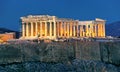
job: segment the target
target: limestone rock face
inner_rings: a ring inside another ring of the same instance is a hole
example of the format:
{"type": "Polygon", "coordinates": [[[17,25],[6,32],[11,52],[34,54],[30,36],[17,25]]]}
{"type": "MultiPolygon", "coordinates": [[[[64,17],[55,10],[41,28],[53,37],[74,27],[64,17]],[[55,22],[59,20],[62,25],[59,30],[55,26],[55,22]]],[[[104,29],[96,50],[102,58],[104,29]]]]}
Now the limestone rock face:
{"type": "Polygon", "coordinates": [[[100,60],[100,50],[99,43],[97,42],[79,42],[79,41],[74,44],[76,44],[75,47],[75,51],[76,57],[77,59],[86,60],[100,60]]]}
{"type": "Polygon", "coordinates": [[[72,59],[73,57],[74,59],[74,49],[72,43],[66,43],[66,41],[63,45],[63,43],[54,43],[48,44],[46,48],[45,47],[45,52],[43,57],[41,56],[42,57],[41,61],[50,62],[59,62],[68,61],[72,59]]]}
{"type": "Polygon", "coordinates": [[[0,64],[3,64],[17,62],[36,61],[47,62],[70,62],[75,59],[86,60],[91,60],[100,61],[117,65],[120,65],[120,42],[101,42],[103,43],[95,42],[84,42],[78,41],[75,41],[71,42],[59,42],[43,43],[38,44],[36,43],[18,43],[14,44],[0,45],[0,64]]]}
{"type": "Polygon", "coordinates": [[[11,45],[0,45],[0,64],[4,64],[5,62],[5,64],[15,62],[20,62],[21,60],[21,50],[19,48],[15,48],[11,45]]]}
{"type": "Polygon", "coordinates": [[[111,42],[106,42],[108,43],[100,43],[100,48],[101,60],[105,62],[114,64],[119,65],[120,65],[120,42],[113,42],[115,43],[111,42]]]}

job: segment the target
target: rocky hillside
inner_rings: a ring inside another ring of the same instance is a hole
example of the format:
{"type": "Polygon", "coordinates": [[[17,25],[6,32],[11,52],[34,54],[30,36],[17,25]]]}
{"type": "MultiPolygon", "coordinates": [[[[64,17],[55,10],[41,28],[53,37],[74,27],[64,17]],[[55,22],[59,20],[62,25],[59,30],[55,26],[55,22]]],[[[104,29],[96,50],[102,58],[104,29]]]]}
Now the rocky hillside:
{"type": "Polygon", "coordinates": [[[21,42],[23,43],[10,44],[4,45],[0,45],[0,64],[3,64],[17,62],[33,61],[50,62],[66,62],[70,61],[74,59],[87,60],[93,60],[102,61],[107,63],[111,63],[116,65],[120,65],[120,56],[119,58],[120,52],[120,42],[95,42],[97,41],[92,42],[86,41],[88,42],[78,41],[75,41],[71,42],[60,42],[44,43],[39,43],[41,44],[34,43],[24,42],[26,43],[21,42]]]}
{"type": "Polygon", "coordinates": [[[34,72],[34,71],[38,72],[51,71],[57,72],[55,71],[62,72],[68,71],[79,72],[116,72],[120,72],[116,70],[120,70],[120,49],[120,42],[100,42],[92,41],[94,42],[88,41],[74,41],[70,42],[58,42],[44,43],[36,44],[38,43],[20,42],[13,43],[15,44],[0,45],[0,70],[11,72],[22,70],[20,71],[24,72],[28,71],[29,72],[34,72]]]}
{"type": "Polygon", "coordinates": [[[115,66],[111,64],[106,64],[102,62],[98,61],[86,60],[82,60],[74,59],[76,60],[72,60],[71,63],[52,63],[36,62],[29,62],[19,63],[15,63],[3,65],[0,66],[0,72],[119,72],[120,70],[120,68],[115,66]]]}

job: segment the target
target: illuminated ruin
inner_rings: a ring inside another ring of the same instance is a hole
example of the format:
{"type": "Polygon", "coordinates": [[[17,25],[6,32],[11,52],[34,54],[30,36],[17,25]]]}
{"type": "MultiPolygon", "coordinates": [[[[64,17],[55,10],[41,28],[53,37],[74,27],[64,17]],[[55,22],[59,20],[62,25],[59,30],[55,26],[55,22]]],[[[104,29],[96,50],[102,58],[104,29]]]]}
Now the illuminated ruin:
{"type": "Polygon", "coordinates": [[[59,18],[55,16],[43,15],[28,15],[30,16],[22,17],[21,16],[22,24],[22,35],[21,39],[35,39],[39,37],[39,38],[44,39],[50,39],[65,38],[71,38],[78,37],[82,38],[85,37],[100,38],[104,38],[105,36],[105,20],[100,19],[96,18],[95,20],[87,21],[82,21],[70,19],[64,18],[59,18]]]}

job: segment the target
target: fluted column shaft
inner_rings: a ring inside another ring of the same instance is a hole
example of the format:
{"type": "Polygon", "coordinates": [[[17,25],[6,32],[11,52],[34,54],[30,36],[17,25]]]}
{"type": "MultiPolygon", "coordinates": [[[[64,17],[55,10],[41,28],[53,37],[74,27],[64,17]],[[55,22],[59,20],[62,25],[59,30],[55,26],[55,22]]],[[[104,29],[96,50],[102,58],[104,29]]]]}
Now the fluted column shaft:
{"type": "Polygon", "coordinates": [[[22,37],[25,37],[25,23],[22,23],[22,37]]]}
{"type": "Polygon", "coordinates": [[[62,27],[63,22],[62,21],[60,25],[61,29],[60,27],[61,35],[62,37],[63,35],[63,25],[62,27]]]}
{"type": "Polygon", "coordinates": [[[52,23],[50,21],[50,37],[52,37],[52,23]]]}
{"type": "Polygon", "coordinates": [[[94,25],[95,27],[94,31],[95,29],[95,34],[94,32],[96,38],[97,36],[97,25],[96,24],[94,25]]]}
{"type": "Polygon", "coordinates": [[[103,24],[103,37],[105,37],[105,24],[103,24]]]}
{"type": "Polygon", "coordinates": [[[33,23],[31,21],[31,36],[33,36],[33,23]]]}
{"type": "Polygon", "coordinates": [[[40,37],[42,37],[42,22],[40,22],[40,37]]]}
{"type": "Polygon", "coordinates": [[[36,21],[35,25],[36,27],[36,32],[35,30],[36,33],[36,37],[38,33],[38,26],[36,21]]]}
{"type": "Polygon", "coordinates": [[[26,35],[28,38],[29,34],[28,35],[29,32],[28,27],[28,23],[26,23],[26,35]]]}
{"type": "Polygon", "coordinates": [[[47,36],[47,23],[45,21],[45,36],[47,36]]]}
{"type": "Polygon", "coordinates": [[[56,38],[56,22],[54,20],[54,35],[56,38]]]}
{"type": "Polygon", "coordinates": [[[83,32],[83,26],[81,24],[80,29],[80,37],[84,36],[83,35],[82,32],[83,34],[82,30],[83,32]]]}
{"type": "Polygon", "coordinates": [[[67,23],[67,37],[71,36],[69,34],[69,29],[70,25],[69,27],[70,23],[67,23]]]}
{"type": "Polygon", "coordinates": [[[66,22],[64,22],[64,37],[66,37],[66,22]]]}
{"type": "Polygon", "coordinates": [[[70,38],[72,35],[72,25],[73,25],[71,21],[70,23],[70,38]]]}
{"type": "Polygon", "coordinates": [[[74,22],[73,33],[75,38],[75,32],[76,34],[75,28],[75,24],[74,22]]]}

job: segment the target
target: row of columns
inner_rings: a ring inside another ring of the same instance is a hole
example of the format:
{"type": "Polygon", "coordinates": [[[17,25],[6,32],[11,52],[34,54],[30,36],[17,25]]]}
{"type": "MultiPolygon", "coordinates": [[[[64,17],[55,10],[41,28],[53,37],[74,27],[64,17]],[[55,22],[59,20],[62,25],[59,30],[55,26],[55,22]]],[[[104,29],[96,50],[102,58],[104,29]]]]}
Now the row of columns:
{"type": "Polygon", "coordinates": [[[38,36],[39,35],[40,37],[44,37],[44,36],[51,36],[52,37],[52,36],[56,36],[56,29],[55,26],[57,26],[55,25],[55,22],[46,22],[46,21],[42,21],[42,22],[26,22],[26,23],[22,23],[22,37],[34,37],[34,36],[38,36]],[[49,23],[49,28],[47,23],[49,23]],[[50,29],[48,30],[48,29],[50,29]],[[49,33],[49,35],[48,34],[49,33]],[[49,31],[49,32],[48,32],[49,31]]]}
{"type": "Polygon", "coordinates": [[[40,21],[42,22],[27,22],[22,24],[22,36],[25,37],[34,37],[39,35],[39,37],[47,37],[48,35],[49,39],[51,37],[65,37],[69,38],[70,37],[105,37],[105,27],[103,23],[99,24],[88,24],[80,25],[79,22],[75,21],[67,22],[62,22],[64,21],[59,22],[49,21],[51,22],[44,21],[40,21]]]}
{"type": "Polygon", "coordinates": [[[98,27],[97,31],[98,29],[98,34],[97,32],[98,35],[96,36],[101,37],[105,37],[105,28],[104,24],[99,24],[97,25],[98,27]]]}
{"type": "Polygon", "coordinates": [[[78,28],[77,30],[78,26],[78,23],[76,22],[64,22],[60,21],[62,22],[56,22],[56,29],[57,37],[73,37],[77,36],[78,28]]]}
{"type": "Polygon", "coordinates": [[[81,25],[80,28],[80,37],[105,37],[105,29],[104,24],[88,24],[88,25],[81,25]],[[84,26],[86,27],[84,28],[83,26],[84,26]]]}
{"type": "Polygon", "coordinates": [[[76,22],[58,22],[56,23],[57,25],[56,29],[57,27],[57,36],[60,37],[105,37],[105,28],[104,24],[88,24],[80,25],[76,22]]]}

